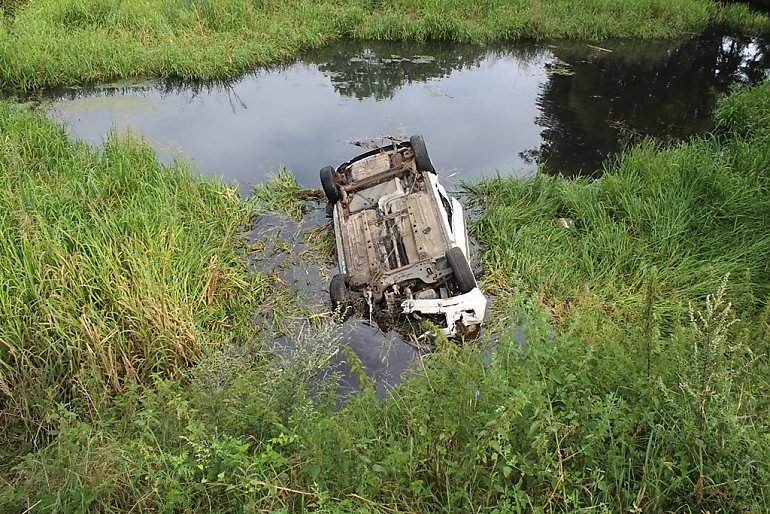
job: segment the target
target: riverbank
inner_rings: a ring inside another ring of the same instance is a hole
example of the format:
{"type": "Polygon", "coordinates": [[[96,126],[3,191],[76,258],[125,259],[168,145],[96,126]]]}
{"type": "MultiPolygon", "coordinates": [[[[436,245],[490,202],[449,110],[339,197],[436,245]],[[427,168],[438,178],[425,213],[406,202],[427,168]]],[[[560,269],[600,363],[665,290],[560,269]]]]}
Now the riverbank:
{"type": "Polygon", "coordinates": [[[726,4],[705,0],[649,1],[603,0],[599,2],[575,2],[564,0],[519,0],[515,2],[387,2],[308,0],[296,2],[209,0],[202,2],[165,2],[158,0],[86,0],[75,2],[60,0],[32,0],[15,2],[0,26],[0,81],[4,92],[29,92],[43,88],[80,85],[84,83],[145,76],[191,79],[228,79],[261,64],[275,63],[296,55],[300,50],[317,47],[341,38],[404,40],[435,39],[479,43],[503,39],[577,38],[594,39],[617,37],[652,38],[678,37],[699,33],[711,24],[727,24],[750,32],[767,31],[770,24],[768,17],[751,12],[744,4],[726,4]]]}
{"type": "MultiPolygon", "coordinates": [[[[41,115],[4,104],[1,109],[0,199],[7,215],[1,227],[0,380],[3,425],[0,511],[62,512],[324,510],[332,512],[510,510],[571,511],[593,507],[613,511],[764,511],[770,508],[769,370],[770,221],[770,83],[738,91],[719,104],[718,134],[671,146],[647,143],[631,149],[597,181],[569,180],[557,177],[501,178],[469,185],[470,196],[484,211],[472,230],[482,245],[485,289],[496,296],[488,330],[499,338],[489,353],[481,340],[460,345],[441,342],[426,364],[382,402],[362,375],[363,393],[338,405],[334,376],[318,377],[336,337],[333,318],[318,316],[294,338],[306,357],[277,366],[261,349],[270,336],[256,331],[252,314],[280,285],[246,269],[232,241],[255,209],[220,183],[194,178],[184,164],[161,167],[144,142],[112,136],[100,151],[70,140],[62,129],[41,115]],[[571,218],[574,227],[559,226],[556,218],[571,218]]],[[[276,193],[259,192],[269,201],[296,187],[285,174],[276,193]]],[[[289,302],[272,306],[280,312],[293,307],[289,302]]]]}

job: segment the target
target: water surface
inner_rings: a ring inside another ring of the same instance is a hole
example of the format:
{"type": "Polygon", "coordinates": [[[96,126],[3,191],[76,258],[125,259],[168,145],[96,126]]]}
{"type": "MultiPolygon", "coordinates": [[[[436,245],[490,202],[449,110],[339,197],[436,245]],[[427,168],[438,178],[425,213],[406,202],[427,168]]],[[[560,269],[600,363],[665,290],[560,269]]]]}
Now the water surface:
{"type": "Polygon", "coordinates": [[[192,160],[198,172],[248,184],[263,180],[283,165],[292,170],[303,186],[318,187],[318,169],[328,164],[336,165],[363,151],[352,143],[377,141],[384,136],[404,137],[422,132],[435,165],[446,178],[469,179],[498,173],[526,176],[542,162],[549,173],[594,174],[628,141],[647,136],[671,140],[711,130],[714,101],[734,83],[753,83],[767,76],[770,65],[768,39],[715,34],[682,41],[561,41],[546,43],[512,43],[483,46],[436,43],[405,43],[344,41],[303,54],[293,62],[255,71],[229,83],[146,83],[109,85],[54,92],[46,106],[79,137],[97,145],[111,128],[130,129],[149,139],[165,162],[180,153],[192,160]]]}

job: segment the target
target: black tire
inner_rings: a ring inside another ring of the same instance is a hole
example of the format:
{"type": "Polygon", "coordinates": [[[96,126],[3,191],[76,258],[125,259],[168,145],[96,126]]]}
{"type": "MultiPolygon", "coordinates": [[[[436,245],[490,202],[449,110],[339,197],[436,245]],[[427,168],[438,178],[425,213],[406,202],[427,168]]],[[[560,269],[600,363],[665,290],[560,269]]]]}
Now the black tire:
{"type": "Polygon", "coordinates": [[[334,276],[330,282],[329,291],[333,309],[337,310],[339,308],[345,310],[349,302],[348,285],[348,274],[340,274],[334,276]]]}
{"type": "Polygon", "coordinates": [[[336,183],[334,177],[334,169],[330,166],[326,166],[320,170],[320,178],[323,190],[330,204],[335,204],[341,197],[339,187],[336,183]]]}
{"type": "Polygon", "coordinates": [[[470,266],[465,256],[459,247],[455,247],[447,250],[446,257],[448,262],[454,274],[456,282],[461,294],[467,293],[476,287],[476,282],[470,266]]]}
{"type": "Polygon", "coordinates": [[[418,171],[426,171],[435,173],[435,169],[430,159],[423,137],[420,135],[414,135],[410,137],[410,144],[415,157],[415,161],[418,171]]]}

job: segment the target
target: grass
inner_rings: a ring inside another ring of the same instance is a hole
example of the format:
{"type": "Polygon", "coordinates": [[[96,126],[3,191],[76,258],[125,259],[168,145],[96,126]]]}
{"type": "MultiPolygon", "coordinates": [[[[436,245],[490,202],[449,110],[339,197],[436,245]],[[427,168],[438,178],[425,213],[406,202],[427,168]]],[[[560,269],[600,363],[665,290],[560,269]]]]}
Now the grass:
{"type": "Polygon", "coordinates": [[[252,192],[255,205],[255,214],[263,214],[269,211],[278,212],[285,214],[297,221],[301,220],[307,211],[307,206],[302,202],[312,198],[320,198],[318,191],[302,188],[298,184],[294,175],[285,168],[281,168],[277,173],[270,176],[265,184],[255,184],[252,192]]]}
{"type": "Polygon", "coordinates": [[[0,126],[4,135],[0,157],[0,204],[5,214],[0,224],[0,319],[0,383],[3,425],[48,426],[55,404],[74,402],[97,415],[103,401],[124,390],[127,382],[150,383],[153,376],[182,377],[188,367],[226,341],[249,339],[250,304],[264,296],[268,286],[260,275],[244,276],[242,262],[234,251],[233,239],[251,212],[231,188],[194,177],[184,162],[162,167],[148,145],[134,137],[109,135],[100,151],[70,140],[63,129],[43,116],[4,104],[0,106],[0,126]]]}
{"type": "Polygon", "coordinates": [[[622,317],[644,305],[647,285],[654,280],[660,315],[670,319],[682,316],[688,299],[704,298],[727,273],[733,273],[731,293],[749,308],[757,308],[770,294],[769,284],[756,278],[769,275],[770,265],[765,257],[770,253],[770,242],[765,225],[770,216],[770,200],[764,164],[769,156],[763,144],[753,143],[750,155],[759,162],[744,162],[746,155],[724,150],[715,137],[709,136],[667,148],[651,141],[631,150],[602,179],[569,181],[542,175],[523,181],[501,178],[470,186],[477,200],[484,206],[484,214],[475,228],[476,236],[487,249],[485,267],[492,271],[489,281],[504,290],[516,286],[538,293],[559,312],[569,318],[570,309],[591,297],[601,300],[603,310],[622,317]],[[564,229],[555,222],[562,217],[574,219],[575,229],[564,229]]]}
{"type": "MultiPolygon", "coordinates": [[[[276,335],[257,331],[254,312],[283,330],[311,308],[259,272],[246,273],[243,252],[269,248],[267,243],[233,244],[252,214],[274,209],[301,217],[296,181],[284,170],[245,202],[224,184],[194,177],[186,163],[161,166],[147,145],[134,137],[110,135],[99,150],[69,139],[63,129],[40,114],[0,103],[0,204],[6,214],[0,221],[0,505],[3,512],[257,512],[615,511],[758,512],[770,510],[770,390],[768,360],[770,349],[770,174],[770,82],[734,92],[717,107],[718,133],[669,146],[649,141],[630,149],[594,181],[538,176],[525,180],[501,177],[467,186],[483,213],[472,229],[483,248],[484,288],[495,297],[488,330],[497,335],[496,345],[444,343],[385,400],[375,398],[371,385],[341,404],[334,395],[336,381],[325,371],[336,346],[334,321],[318,313],[297,332],[284,331],[294,356],[279,366],[262,345],[276,335]],[[575,221],[571,229],[555,223],[564,216],[575,221]]],[[[519,2],[514,10],[505,2],[292,2],[33,0],[15,3],[0,32],[0,68],[6,88],[23,89],[134,75],[222,77],[340,37],[485,41],[497,38],[564,36],[662,36],[699,30],[712,21],[727,21],[749,28],[766,22],[741,7],[707,2],[519,2]]],[[[308,251],[323,250],[324,233],[309,234],[308,251]]]]}
{"type": "MultiPolygon", "coordinates": [[[[729,353],[714,352],[708,374],[688,375],[699,361],[687,358],[702,332],[685,325],[677,336],[665,339],[667,354],[654,362],[652,381],[634,348],[638,338],[604,330],[603,345],[589,345],[572,334],[552,331],[547,313],[520,294],[508,299],[517,309],[528,343],[522,348],[508,325],[493,352],[485,354],[472,346],[447,346],[382,403],[368,390],[338,408],[313,378],[312,366],[282,372],[225,352],[200,364],[190,385],[162,378],[148,391],[129,386],[101,419],[86,421],[70,410],[56,410],[57,435],[50,444],[20,460],[9,474],[0,505],[12,513],[34,504],[33,512],[85,510],[114,513],[129,510],[207,512],[214,510],[365,512],[447,512],[476,510],[569,512],[590,507],[600,511],[764,511],[768,502],[768,468],[765,364],[745,360],[743,345],[752,339],[718,311],[706,310],[705,318],[723,328],[727,339],[698,342],[698,348],[729,348],[729,353]]],[[[298,348],[326,347],[329,332],[322,326],[309,331],[298,348]]],[[[324,355],[310,349],[309,359],[324,355]]]]}
{"type": "Polygon", "coordinates": [[[369,0],[300,0],[295,2],[220,0],[171,1],[151,0],[33,0],[13,3],[13,15],[6,16],[0,28],[0,75],[4,91],[32,91],[42,88],[140,76],[177,77],[188,79],[230,78],[258,65],[290,58],[303,49],[316,47],[344,37],[397,40],[418,40],[435,39],[480,43],[503,39],[550,38],[673,37],[700,32],[712,23],[725,23],[750,31],[766,30],[770,24],[768,17],[751,12],[744,4],[723,4],[709,0],[646,1],[612,0],[574,2],[566,0],[469,1],[439,2],[429,0],[385,2],[369,0]]]}
{"type": "MultiPolygon", "coordinates": [[[[400,512],[569,512],[590,509],[602,512],[761,512],[770,509],[770,382],[769,231],[767,87],[734,91],[718,108],[719,134],[665,147],[649,142],[629,150],[596,181],[537,176],[524,180],[497,178],[468,187],[484,212],[472,228],[483,247],[486,289],[495,295],[489,329],[497,335],[496,345],[444,343],[385,400],[375,398],[371,384],[341,405],[334,395],[336,382],[325,366],[336,346],[334,321],[319,316],[292,336],[294,356],[279,367],[258,345],[271,334],[252,334],[248,311],[265,302],[292,309],[290,299],[276,300],[259,274],[249,286],[231,240],[252,209],[221,185],[192,178],[184,165],[160,167],[143,143],[111,135],[100,152],[68,140],[60,128],[40,116],[4,105],[2,171],[6,217],[3,226],[2,346],[4,435],[0,509],[9,512],[243,511],[400,512]],[[574,228],[559,227],[556,217],[572,217],[574,228]]],[[[284,172],[257,193],[256,204],[279,209],[295,186],[284,172]]]]}

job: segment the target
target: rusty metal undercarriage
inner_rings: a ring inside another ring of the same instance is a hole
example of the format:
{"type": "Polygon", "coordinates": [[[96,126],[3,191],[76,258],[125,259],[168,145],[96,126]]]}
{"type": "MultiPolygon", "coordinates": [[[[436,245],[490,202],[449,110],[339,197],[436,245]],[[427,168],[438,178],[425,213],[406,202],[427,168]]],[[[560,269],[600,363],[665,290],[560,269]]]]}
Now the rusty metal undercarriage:
{"type": "Polygon", "coordinates": [[[370,152],[339,166],[327,179],[325,187],[331,203],[341,275],[332,280],[330,291],[334,304],[342,296],[342,300],[363,300],[373,309],[384,311],[391,315],[407,312],[446,315],[449,335],[455,335],[454,324],[476,325],[482,321],[486,300],[478,288],[467,261],[468,247],[464,216],[461,205],[449,197],[433,171],[420,137],[417,148],[413,136],[411,144],[401,143],[370,152]],[[333,179],[333,190],[330,195],[327,186],[333,179]]]}

